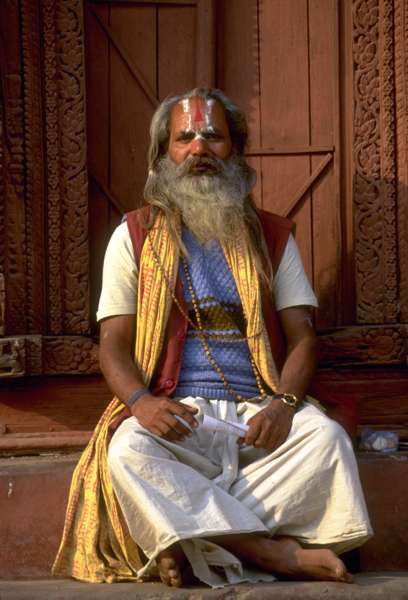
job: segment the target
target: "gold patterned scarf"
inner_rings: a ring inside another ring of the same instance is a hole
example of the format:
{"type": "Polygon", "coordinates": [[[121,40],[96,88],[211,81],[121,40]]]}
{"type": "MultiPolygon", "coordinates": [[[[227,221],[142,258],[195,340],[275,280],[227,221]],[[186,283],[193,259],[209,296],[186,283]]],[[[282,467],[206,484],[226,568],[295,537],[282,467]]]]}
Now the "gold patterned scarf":
{"type": "MultiPolygon", "coordinates": [[[[53,574],[67,576],[90,582],[109,582],[136,579],[136,571],[140,569],[144,561],[143,554],[130,536],[114,494],[107,464],[107,453],[109,437],[109,425],[123,409],[123,404],[115,397],[103,414],[73,474],[62,540],[53,568],[53,574]]],[[[150,242],[143,245],[140,260],[137,313],[137,328],[135,348],[135,362],[142,375],[144,385],[148,386],[160,357],[177,277],[179,257],[177,248],[170,234],[164,215],[159,213],[149,233],[150,242]],[[155,254],[160,259],[160,268],[155,254]]],[[[246,235],[241,235],[236,242],[225,244],[223,250],[237,286],[247,324],[247,333],[249,348],[262,378],[273,391],[278,383],[278,373],[274,363],[262,314],[260,282],[256,271],[251,248],[246,244],[246,235]]]]}

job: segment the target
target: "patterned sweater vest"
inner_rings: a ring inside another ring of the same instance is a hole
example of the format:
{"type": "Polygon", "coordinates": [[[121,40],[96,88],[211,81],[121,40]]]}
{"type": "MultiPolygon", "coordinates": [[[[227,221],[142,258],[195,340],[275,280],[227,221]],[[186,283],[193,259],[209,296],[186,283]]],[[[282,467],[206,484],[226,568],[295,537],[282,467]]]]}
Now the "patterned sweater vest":
{"type": "MultiPolygon", "coordinates": [[[[181,360],[187,335],[187,323],[174,302],[170,312],[161,356],[153,377],[150,388],[153,394],[170,396],[174,395],[179,379],[181,371],[181,360]]],[[[258,213],[273,267],[273,271],[276,273],[290,233],[293,227],[292,222],[287,219],[259,209],[258,213]]],[[[271,346],[272,353],[279,370],[282,367],[286,353],[285,341],[276,310],[274,308],[272,300],[269,295],[263,297],[262,304],[265,323],[271,346]]],[[[139,264],[141,252],[147,232],[143,225],[148,219],[150,207],[144,207],[126,214],[126,218],[130,236],[132,241],[136,263],[139,264]]],[[[179,302],[187,311],[188,309],[184,302],[182,281],[179,275],[175,292],[179,302]]]]}
{"type": "MultiPolygon", "coordinates": [[[[250,360],[249,350],[245,337],[245,320],[236,285],[219,244],[214,242],[201,246],[191,233],[183,229],[183,240],[188,252],[188,268],[192,285],[199,309],[204,330],[210,336],[207,340],[211,353],[223,372],[227,381],[235,392],[245,397],[252,397],[259,394],[250,360]]],[[[234,397],[224,386],[219,376],[210,363],[195,329],[189,325],[183,351],[180,374],[175,394],[180,397],[197,396],[235,401],[234,397]]],[[[183,284],[183,297],[188,309],[190,320],[196,321],[191,295],[183,266],[180,260],[179,275],[183,284]]]]}

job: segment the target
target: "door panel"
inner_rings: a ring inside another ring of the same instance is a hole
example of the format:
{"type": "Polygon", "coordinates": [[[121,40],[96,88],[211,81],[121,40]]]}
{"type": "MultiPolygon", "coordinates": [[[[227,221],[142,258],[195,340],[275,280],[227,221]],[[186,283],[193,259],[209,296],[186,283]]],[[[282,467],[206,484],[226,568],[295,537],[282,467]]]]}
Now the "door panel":
{"type": "Polygon", "coordinates": [[[266,2],[253,1],[242,3],[223,2],[221,23],[226,35],[220,35],[222,65],[218,65],[219,83],[247,112],[250,130],[250,142],[248,150],[252,163],[258,166],[258,184],[254,192],[258,204],[269,210],[292,218],[296,225],[296,237],[307,273],[318,295],[320,306],[316,319],[319,330],[339,324],[341,256],[341,243],[339,195],[338,146],[339,115],[338,106],[338,25],[337,2],[333,0],[270,0],[266,2]],[[320,173],[311,185],[307,185],[316,170],[320,173]],[[235,56],[239,56],[239,70],[236,63],[235,56]]]}

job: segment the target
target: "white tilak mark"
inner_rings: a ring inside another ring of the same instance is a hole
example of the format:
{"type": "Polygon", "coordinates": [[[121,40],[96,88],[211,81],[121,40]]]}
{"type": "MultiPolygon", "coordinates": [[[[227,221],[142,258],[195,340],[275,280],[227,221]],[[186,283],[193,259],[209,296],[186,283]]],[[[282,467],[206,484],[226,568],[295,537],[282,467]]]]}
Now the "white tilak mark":
{"type": "Polygon", "coordinates": [[[9,499],[12,494],[13,492],[13,482],[11,481],[9,481],[8,492],[7,496],[9,499]]]}

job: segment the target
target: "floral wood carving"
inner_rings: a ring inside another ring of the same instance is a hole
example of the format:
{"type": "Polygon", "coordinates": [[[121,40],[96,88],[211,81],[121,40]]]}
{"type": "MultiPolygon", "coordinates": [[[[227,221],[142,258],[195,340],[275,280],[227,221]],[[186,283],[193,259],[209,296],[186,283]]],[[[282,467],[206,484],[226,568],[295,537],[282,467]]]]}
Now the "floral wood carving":
{"type": "Polygon", "coordinates": [[[80,337],[73,337],[63,336],[65,337],[43,338],[43,354],[44,374],[85,374],[100,373],[98,356],[99,346],[88,339],[80,337]]]}
{"type": "Polygon", "coordinates": [[[86,374],[93,374],[100,373],[99,364],[99,346],[91,340],[80,336],[64,336],[52,337],[36,335],[28,335],[3,338],[0,338],[0,377],[13,377],[33,375],[86,374]]]}
{"type": "Polygon", "coordinates": [[[5,333],[10,334],[24,333],[26,329],[25,317],[26,281],[25,213],[24,196],[24,134],[22,80],[20,72],[21,63],[19,29],[19,9],[17,0],[13,0],[0,6],[0,19],[7,23],[7,27],[3,27],[0,43],[2,44],[0,56],[1,64],[1,79],[3,96],[2,119],[4,118],[2,125],[4,129],[2,137],[2,195],[1,244],[3,271],[6,283],[5,333]]]}
{"type": "Polygon", "coordinates": [[[21,17],[23,72],[24,124],[25,164],[25,212],[26,250],[26,305],[25,309],[27,333],[45,333],[45,300],[43,283],[45,279],[44,264],[44,183],[42,169],[38,166],[44,164],[42,120],[42,100],[41,61],[39,8],[36,0],[28,2],[21,2],[21,17]]]}
{"type": "Polygon", "coordinates": [[[354,0],[353,12],[354,102],[354,155],[355,169],[354,192],[355,218],[357,317],[359,322],[379,323],[397,321],[397,292],[396,218],[395,147],[394,77],[393,0],[354,0]]]}
{"type": "Polygon", "coordinates": [[[61,199],[59,175],[60,171],[59,148],[57,64],[55,9],[55,1],[43,1],[42,6],[42,24],[43,30],[45,94],[44,100],[45,108],[45,129],[46,133],[45,140],[46,145],[47,195],[48,245],[48,275],[50,284],[48,290],[48,331],[53,335],[63,334],[63,291],[61,244],[61,199]]]}
{"type": "Polygon", "coordinates": [[[51,332],[58,333],[62,332],[68,334],[83,334],[89,332],[89,294],[88,211],[85,124],[85,93],[83,12],[81,0],[43,0],[42,6],[45,59],[46,133],[49,204],[48,221],[50,312],[49,321],[51,332]]]}
{"type": "Polygon", "coordinates": [[[396,104],[398,184],[397,194],[398,198],[398,215],[400,292],[400,317],[402,322],[408,322],[408,5],[406,0],[395,0],[394,4],[395,18],[395,70],[396,104]]]}
{"type": "Polygon", "coordinates": [[[5,331],[4,323],[5,321],[5,285],[4,276],[0,271],[0,336],[3,336],[5,331]]]}
{"type": "Polygon", "coordinates": [[[5,206],[5,184],[4,177],[5,173],[4,156],[4,136],[5,134],[3,122],[3,118],[4,108],[1,94],[0,97],[0,196],[3,200],[0,204],[0,268],[1,272],[0,274],[2,285],[2,294],[0,303],[1,309],[1,326],[0,335],[4,335],[5,327],[5,284],[4,277],[5,247],[5,231],[4,220],[5,216],[4,212],[5,206]]]}
{"type": "Polygon", "coordinates": [[[341,329],[319,336],[320,346],[320,353],[319,362],[320,366],[340,366],[405,364],[407,359],[408,337],[408,326],[401,326],[355,327],[341,329]]]}

